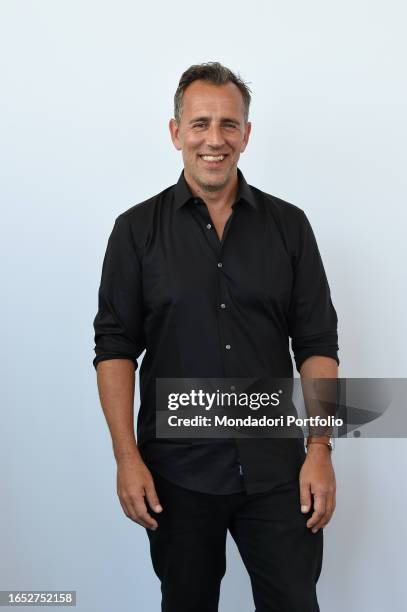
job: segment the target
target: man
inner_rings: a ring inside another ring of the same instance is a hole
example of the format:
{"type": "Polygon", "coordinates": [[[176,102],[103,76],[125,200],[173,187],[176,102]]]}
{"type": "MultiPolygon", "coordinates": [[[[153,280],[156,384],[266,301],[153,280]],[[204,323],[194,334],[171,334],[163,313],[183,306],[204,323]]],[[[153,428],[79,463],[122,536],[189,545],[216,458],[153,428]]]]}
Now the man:
{"type": "Polygon", "coordinates": [[[293,370],[289,347],[290,336],[297,368],[302,378],[337,378],[337,318],[322,263],[309,221],[301,209],[248,185],[237,163],[248,142],[252,124],[248,120],[250,90],[240,78],[217,62],[191,66],[182,76],[175,97],[175,113],[169,124],[172,142],[182,152],[184,167],[176,184],[118,215],[106,249],[99,293],[99,309],[94,322],[97,378],[101,402],[112,437],[117,467],[117,492],[125,515],[147,529],[153,566],[161,582],[163,612],[215,612],[218,608],[221,579],[225,572],[225,541],[229,529],[249,573],[257,612],[318,612],[316,585],[321,570],[323,530],[335,508],[335,481],[328,438],[309,438],[306,453],[301,438],[211,439],[161,439],[155,433],[155,383],[157,378],[293,377],[293,370]],[[137,423],[137,444],[132,426],[136,359],[146,350],[140,370],[141,403],[137,423]]]}

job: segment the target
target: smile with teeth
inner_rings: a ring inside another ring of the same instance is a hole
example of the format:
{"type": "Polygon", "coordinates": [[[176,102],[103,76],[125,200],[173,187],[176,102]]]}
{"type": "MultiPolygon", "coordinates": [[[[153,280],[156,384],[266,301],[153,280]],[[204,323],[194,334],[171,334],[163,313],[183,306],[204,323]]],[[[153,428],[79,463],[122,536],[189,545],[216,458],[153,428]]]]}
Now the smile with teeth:
{"type": "Polygon", "coordinates": [[[226,156],[227,155],[220,155],[216,156],[208,155],[200,155],[201,159],[202,159],[205,161],[214,162],[218,162],[223,160],[226,156]]]}

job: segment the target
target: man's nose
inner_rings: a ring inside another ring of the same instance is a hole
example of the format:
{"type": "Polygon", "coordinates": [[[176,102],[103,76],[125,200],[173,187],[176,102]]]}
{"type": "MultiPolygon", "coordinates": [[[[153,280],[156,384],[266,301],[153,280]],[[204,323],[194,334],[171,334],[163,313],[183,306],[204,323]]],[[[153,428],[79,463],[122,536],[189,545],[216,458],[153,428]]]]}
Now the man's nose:
{"type": "Polygon", "coordinates": [[[212,124],[209,128],[206,135],[206,141],[209,146],[222,146],[225,142],[220,125],[212,124]]]}

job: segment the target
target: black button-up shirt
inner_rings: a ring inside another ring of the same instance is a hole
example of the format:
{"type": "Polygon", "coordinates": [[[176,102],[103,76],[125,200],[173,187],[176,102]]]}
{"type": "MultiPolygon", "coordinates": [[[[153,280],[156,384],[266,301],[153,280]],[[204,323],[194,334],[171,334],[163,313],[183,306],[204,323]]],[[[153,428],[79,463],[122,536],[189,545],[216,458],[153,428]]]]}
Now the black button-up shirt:
{"type": "Polygon", "coordinates": [[[337,319],[323,265],[310,223],[300,208],[249,185],[238,167],[238,191],[220,241],[204,200],[193,196],[182,171],[177,183],[151,198],[131,207],[117,217],[109,239],[102,269],[98,309],[94,322],[95,336],[95,368],[102,359],[129,358],[138,367],[137,358],[146,350],[140,369],[140,407],[137,420],[137,440],[140,452],[147,466],[181,486],[199,491],[220,494],[245,490],[249,493],[264,491],[295,477],[305,456],[303,441],[297,438],[231,439],[160,439],[155,437],[155,378],[293,377],[293,370],[289,347],[290,337],[297,370],[306,358],[313,355],[330,356],[338,362],[337,319]]]}

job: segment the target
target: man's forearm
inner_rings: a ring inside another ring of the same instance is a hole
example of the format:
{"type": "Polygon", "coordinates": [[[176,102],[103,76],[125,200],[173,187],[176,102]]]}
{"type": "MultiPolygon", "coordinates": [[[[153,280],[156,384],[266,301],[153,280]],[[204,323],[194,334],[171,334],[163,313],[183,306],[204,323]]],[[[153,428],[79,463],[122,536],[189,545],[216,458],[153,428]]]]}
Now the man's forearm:
{"type": "MultiPolygon", "coordinates": [[[[338,374],[338,364],[333,358],[322,356],[311,356],[303,362],[300,371],[304,400],[307,416],[325,418],[331,416],[335,416],[337,405],[337,385],[336,381],[338,374]],[[321,379],[329,379],[325,381],[321,379]]],[[[317,425],[309,428],[309,435],[321,435],[332,436],[332,426],[322,427],[317,425]]]]}
{"type": "Polygon", "coordinates": [[[302,378],[337,378],[338,374],[338,364],[334,358],[322,356],[311,356],[304,361],[300,369],[300,374],[302,378]]]}
{"type": "Polygon", "coordinates": [[[134,363],[128,359],[112,359],[99,362],[97,366],[97,381],[100,400],[111,435],[114,454],[117,461],[129,458],[136,458],[141,459],[137,446],[134,430],[134,402],[135,372],[134,363]]]}

